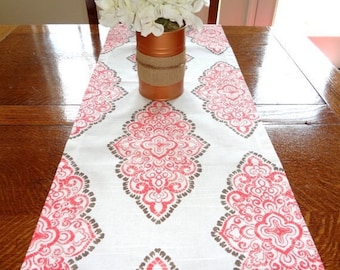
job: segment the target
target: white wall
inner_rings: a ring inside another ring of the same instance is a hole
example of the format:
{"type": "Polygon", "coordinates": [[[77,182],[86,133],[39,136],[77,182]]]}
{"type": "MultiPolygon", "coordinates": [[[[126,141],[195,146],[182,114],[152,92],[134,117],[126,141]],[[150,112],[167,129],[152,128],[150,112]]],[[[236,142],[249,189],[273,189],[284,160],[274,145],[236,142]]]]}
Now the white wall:
{"type": "Polygon", "coordinates": [[[85,0],[0,0],[0,24],[33,24],[56,23],[88,23],[88,19],[85,0]]]}
{"type": "Polygon", "coordinates": [[[323,52],[336,67],[340,68],[340,23],[339,19],[340,5],[340,0],[280,0],[278,5],[277,14],[275,19],[274,26],[279,29],[285,31],[297,31],[310,38],[313,43],[323,52]]]}

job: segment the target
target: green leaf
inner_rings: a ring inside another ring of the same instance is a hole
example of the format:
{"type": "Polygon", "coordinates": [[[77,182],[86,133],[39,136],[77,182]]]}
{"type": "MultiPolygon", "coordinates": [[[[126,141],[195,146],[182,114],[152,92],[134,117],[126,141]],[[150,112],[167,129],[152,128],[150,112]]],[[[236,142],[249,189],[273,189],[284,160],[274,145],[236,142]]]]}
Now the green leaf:
{"type": "Polygon", "coordinates": [[[167,32],[173,31],[179,29],[180,27],[177,22],[170,21],[169,19],[162,18],[158,18],[155,22],[160,24],[164,26],[164,31],[167,32]]]}

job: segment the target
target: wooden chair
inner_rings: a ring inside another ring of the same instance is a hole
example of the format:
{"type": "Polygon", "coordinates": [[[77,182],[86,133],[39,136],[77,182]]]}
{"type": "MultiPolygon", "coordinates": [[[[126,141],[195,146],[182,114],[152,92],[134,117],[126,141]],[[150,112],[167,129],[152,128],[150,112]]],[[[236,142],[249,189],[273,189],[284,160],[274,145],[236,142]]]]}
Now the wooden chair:
{"type": "Polygon", "coordinates": [[[95,0],[86,0],[87,13],[88,13],[89,24],[98,24],[98,18],[96,5],[94,1],[95,0]]]}
{"type": "MultiPolygon", "coordinates": [[[[94,0],[86,0],[86,4],[89,22],[91,24],[98,24],[98,18],[96,6],[94,0]]],[[[216,24],[218,15],[219,0],[210,0],[210,3],[208,15],[208,23],[211,24],[216,24]]]]}
{"type": "Polygon", "coordinates": [[[216,24],[218,15],[219,1],[220,0],[210,0],[210,3],[208,17],[208,24],[216,24]]]}

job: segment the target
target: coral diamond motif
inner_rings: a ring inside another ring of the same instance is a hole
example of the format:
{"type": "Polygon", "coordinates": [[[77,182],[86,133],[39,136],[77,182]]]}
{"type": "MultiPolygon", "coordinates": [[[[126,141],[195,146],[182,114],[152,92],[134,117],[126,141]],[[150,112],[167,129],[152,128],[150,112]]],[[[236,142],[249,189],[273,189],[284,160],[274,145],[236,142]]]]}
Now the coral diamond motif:
{"type": "Polygon", "coordinates": [[[117,47],[119,47],[123,45],[128,42],[131,37],[135,36],[135,33],[129,29],[123,24],[120,24],[115,27],[111,28],[109,32],[105,43],[103,49],[102,53],[107,53],[111,51],[117,47]]]}
{"type": "Polygon", "coordinates": [[[153,102],[148,105],[143,110],[136,112],[131,121],[126,123],[124,127],[125,135],[117,139],[109,144],[109,148],[116,156],[122,160],[117,167],[117,173],[124,181],[123,185],[125,192],[135,199],[137,203],[151,220],[157,224],[163,222],[180,202],[194,187],[194,178],[198,177],[201,171],[201,166],[196,159],[203,154],[208,145],[204,140],[193,134],[194,127],[193,123],[185,118],[182,112],[175,110],[167,102],[153,102]]]}
{"type": "Polygon", "coordinates": [[[189,28],[187,32],[186,31],[187,36],[191,38],[193,43],[195,43],[203,47],[204,47],[213,53],[219,55],[226,51],[230,46],[223,30],[221,26],[216,27],[216,25],[204,25],[203,29],[200,31],[198,31],[192,28],[189,28]]]}
{"type": "Polygon", "coordinates": [[[237,170],[230,175],[227,182],[227,187],[222,193],[222,203],[227,211],[225,216],[221,217],[213,231],[212,235],[227,252],[239,257],[242,269],[324,269],[316,248],[307,228],[297,203],[294,197],[288,181],[283,171],[259,155],[250,152],[243,159],[239,165],[237,170]]]}
{"type": "Polygon", "coordinates": [[[97,244],[104,236],[96,221],[87,215],[94,206],[95,199],[94,195],[89,189],[89,181],[86,176],[79,171],[72,159],[68,156],[64,155],[59,165],[49,193],[44,206],[24,262],[21,269],[78,269],[74,261],[81,259],[94,249],[94,244],[97,244]]]}
{"type": "Polygon", "coordinates": [[[256,236],[266,242],[270,243],[277,250],[282,253],[289,253],[294,247],[296,242],[301,236],[303,232],[301,227],[294,223],[288,221],[285,217],[278,213],[269,213],[263,216],[263,220],[257,224],[256,224],[255,228],[255,232],[256,236]]]}
{"type": "Polygon", "coordinates": [[[98,63],[90,80],[89,85],[86,91],[77,117],[74,123],[70,136],[72,138],[79,136],[87,130],[93,125],[100,122],[105,118],[106,114],[114,110],[114,102],[118,100],[128,93],[119,86],[120,78],[116,76],[116,72],[108,68],[104,63],[98,62],[98,63]]]}
{"type": "Polygon", "coordinates": [[[148,151],[155,156],[155,157],[160,159],[163,158],[176,148],[178,147],[177,143],[174,141],[164,136],[160,135],[156,135],[149,140],[142,142],[141,147],[148,151]]]}
{"type": "Polygon", "coordinates": [[[224,62],[217,62],[214,66],[204,72],[203,76],[201,76],[199,80],[201,85],[192,91],[194,94],[204,101],[204,109],[211,114],[213,118],[224,123],[239,135],[245,137],[249,137],[257,127],[259,120],[253,100],[244,80],[240,70],[224,62]]]}
{"type": "Polygon", "coordinates": [[[166,254],[163,250],[157,248],[151,252],[150,253],[150,254],[145,257],[143,262],[140,265],[138,269],[141,270],[179,270],[176,266],[172,261],[170,256],[166,254]]]}

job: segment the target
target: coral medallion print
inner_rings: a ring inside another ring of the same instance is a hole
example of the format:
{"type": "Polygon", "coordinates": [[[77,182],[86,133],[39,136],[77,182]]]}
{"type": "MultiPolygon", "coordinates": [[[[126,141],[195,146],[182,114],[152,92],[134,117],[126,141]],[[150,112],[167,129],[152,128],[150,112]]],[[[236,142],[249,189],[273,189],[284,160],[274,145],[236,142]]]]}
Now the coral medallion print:
{"type": "Polygon", "coordinates": [[[214,54],[219,55],[226,51],[230,46],[224,32],[222,27],[221,26],[211,25],[204,25],[200,32],[192,28],[188,28],[187,35],[189,37],[190,37],[192,42],[204,47],[214,54]]]}
{"type": "Polygon", "coordinates": [[[91,78],[87,89],[83,98],[81,107],[80,108],[78,114],[71,131],[70,138],[74,138],[79,136],[96,124],[102,121],[108,113],[114,110],[115,106],[115,102],[128,93],[125,90],[119,86],[120,80],[115,71],[111,69],[101,62],[98,62],[91,78]]]}
{"type": "Polygon", "coordinates": [[[94,195],[89,189],[89,181],[85,175],[79,171],[72,159],[68,156],[64,155],[59,165],[49,193],[46,200],[24,262],[21,269],[53,269],[60,270],[77,269],[75,262],[81,259],[89,254],[104,236],[104,235],[94,219],[87,215],[94,206],[95,199],[94,195]]]}
{"type": "Polygon", "coordinates": [[[109,32],[105,43],[102,52],[104,54],[109,52],[129,42],[129,39],[134,36],[135,36],[135,33],[129,29],[123,24],[120,24],[115,27],[111,28],[109,32]]]}
{"type": "Polygon", "coordinates": [[[192,91],[194,94],[204,101],[204,109],[213,116],[213,118],[224,123],[235,132],[242,137],[249,137],[257,127],[259,120],[254,102],[245,82],[240,70],[224,62],[218,62],[209,69],[205,71],[203,75],[199,79],[201,85],[192,91]]]}
{"type": "Polygon", "coordinates": [[[109,144],[109,148],[116,156],[122,160],[117,167],[118,176],[122,178],[124,182],[123,185],[125,192],[135,199],[137,203],[147,216],[154,222],[158,224],[166,220],[177,206],[183,197],[190,193],[194,186],[194,179],[199,176],[202,167],[196,159],[203,154],[208,145],[204,140],[193,134],[194,127],[192,122],[186,119],[182,112],[176,110],[166,102],[152,102],[142,110],[136,112],[131,121],[126,123],[124,127],[125,135],[121,137],[109,144]]]}
{"type": "Polygon", "coordinates": [[[157,248],[151,252],[150,253],[150,254],[145,257],[143,262],[140,265],[138,269],[141,270],[157,270],[155,269],[164,270],[178,270],[178,269],[174,263],[173,261],[172,263],[171,257],[165,252],[159,248],[157,248]]]}
{"type": "Polygon", "coordinates": [[[238,257],[242,269],[324,269],[322,262],[304,220],[284,172],[261,156],[251,152],[245,156],[239,165],[239,169],[230,175],[228,179],[227,187],[222,193],[222,204],[227,210],[225,216],[221,217],[213,231],[212,235],[226,251],[238,257]]]}

